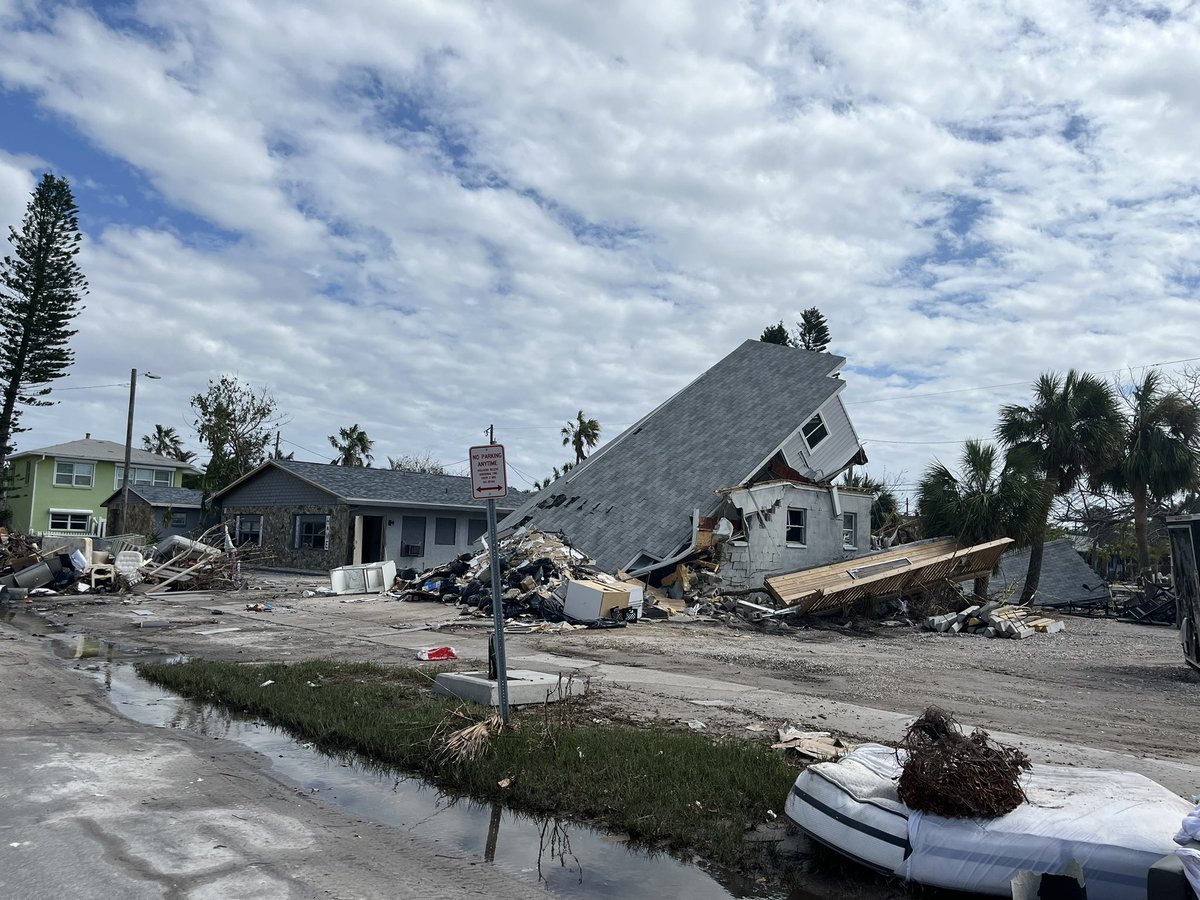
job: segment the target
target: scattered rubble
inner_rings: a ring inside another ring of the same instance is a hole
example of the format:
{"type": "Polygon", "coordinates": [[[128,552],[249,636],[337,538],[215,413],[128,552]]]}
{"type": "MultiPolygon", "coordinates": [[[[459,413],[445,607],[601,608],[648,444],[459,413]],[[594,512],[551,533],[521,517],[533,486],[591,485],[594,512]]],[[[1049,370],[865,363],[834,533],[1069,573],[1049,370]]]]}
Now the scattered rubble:
{"type": "Polygon", "coordinates": [[[1066,626],[1064,621],[1046,616],[1029,608],[1005,603],[1001,601],[991,601],[985,604],[970,606],[960,612],[927,617],[922,624],[926,630],[941,632],[978,634],[988,638],[1001,638],[1022,639],[1030,637],[1037,633],[1055,633],[1065,631],[1066,626]]]}

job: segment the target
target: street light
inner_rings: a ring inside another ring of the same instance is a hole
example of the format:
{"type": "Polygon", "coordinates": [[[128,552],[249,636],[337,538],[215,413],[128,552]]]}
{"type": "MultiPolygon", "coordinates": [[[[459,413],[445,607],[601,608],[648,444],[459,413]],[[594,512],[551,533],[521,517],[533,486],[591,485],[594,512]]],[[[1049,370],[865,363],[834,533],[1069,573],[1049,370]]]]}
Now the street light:
{"type": "MultiPolygon", "coordinates": [[[[122,478],[122,490],[120,524],[120,533],[126,532],[127,527],[128,500],[131,464],[131,456],[134,426],[134,416],[137,374],[137,368],[132,368],[131,374],[124,462],[124,468],[122,478]]],[[[162,377],[148,372],[143,375],[148,379],[157,380],[162,377]]]]}

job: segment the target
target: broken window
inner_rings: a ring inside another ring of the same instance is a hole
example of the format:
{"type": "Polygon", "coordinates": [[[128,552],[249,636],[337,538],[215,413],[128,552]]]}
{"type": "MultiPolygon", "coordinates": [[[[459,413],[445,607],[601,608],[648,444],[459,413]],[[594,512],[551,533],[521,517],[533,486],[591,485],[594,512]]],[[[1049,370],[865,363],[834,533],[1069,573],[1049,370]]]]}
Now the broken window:
{"type": "Polygon", "coordinates": [[[435,520],[435,545],[454,545],[456,542],[456,519],[451,517],[437,517],[435,520]]]}
{"type": "Polygon", "coordinates": [[[88,528],[90,513],[83,511],[57,510],[50,510],[49,529],[56,531],[75,531],[86,532],[88,528]]]}
{"type": "Polygon", "coordinates": [[[787,513],[786,536],[786,543],[796,545],[806,545],[806,531],[807,509],[788,508],[787,513]]]}
{"type": "Polygon", "coordinates": [[[305,549],[328,550],[328,516],[324,515],[299,514],[295,516],[293,549],[305,549]]]}
{"type": "Polygon", "coordinates": [[[94,478],[94,463],[86,462],[70,462],[58,461],[55,467],[54,484],[58,486],[79,486],[92,487],[94,478]]]}
{"type": "Polygon", "coordinates": [[[842,538],[844,548],[857,548],[857,534],[858,518],[857,513],[849,512],[843,513],[843,527],[842,538]]]}
{"type": "Polygon", "coordinates": [[[467,544],[472,545],[482,537],[487,531],[487,522],[483,519],[470,519],[467,523],[467,544]]]}
{"type": "Polygon", "coordinates": [[[241,515],[236,518],[236,545],[241,546],[246,544],[261,545],[262,541],[262,515],[241,515]]]}
{"type": "Polygon", "coordinates": [[[815,449],[828,435],[828,430],[820,413],[816,413],[802,428],[802,433],[809,450],[815,449]]]}

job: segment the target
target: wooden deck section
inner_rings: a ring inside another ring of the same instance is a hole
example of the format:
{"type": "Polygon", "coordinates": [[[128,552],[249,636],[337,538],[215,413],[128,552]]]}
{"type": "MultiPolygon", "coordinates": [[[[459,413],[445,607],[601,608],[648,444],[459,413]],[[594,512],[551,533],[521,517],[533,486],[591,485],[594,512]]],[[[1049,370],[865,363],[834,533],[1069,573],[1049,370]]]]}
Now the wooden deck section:
{"type": "Polygon", "coordinates": [[[1014,544],[1007,538],[963,548],[951,537],[898,546],[885,551],[791,574],[768,578],[765,582],[766,589],[779,603],[794,608],[797,614],[814,614],[847,608],[863,598],[883,599],[944,581],[957,582],[973,579],[993,570],[1001,554],[1014,544]]]}

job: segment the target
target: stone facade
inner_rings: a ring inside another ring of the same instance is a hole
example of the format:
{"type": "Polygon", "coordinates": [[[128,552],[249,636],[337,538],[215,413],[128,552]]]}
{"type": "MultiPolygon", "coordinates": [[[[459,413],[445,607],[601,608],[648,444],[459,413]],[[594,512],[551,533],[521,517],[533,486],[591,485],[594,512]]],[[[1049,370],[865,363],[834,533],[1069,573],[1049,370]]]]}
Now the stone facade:
{"type": "Polygon", "coordinates": [[[350,563],[351,520],[349,508],[343,505],[329,505],[273,506],[241,506],[227,511],[226,518],[233,524],[237,516],[262,516],[261,532],[262,548],[266,557],[262,562],[267,567],[313,571],[324,571],[350,563]],[[328,549],[295,548],[295,517],[299,515],[320,515],[328,517],[328,549]]]}

